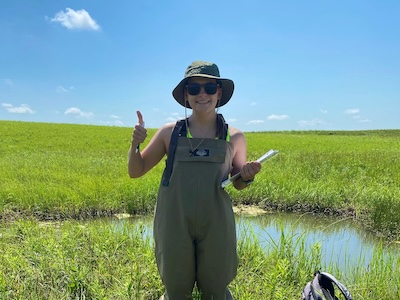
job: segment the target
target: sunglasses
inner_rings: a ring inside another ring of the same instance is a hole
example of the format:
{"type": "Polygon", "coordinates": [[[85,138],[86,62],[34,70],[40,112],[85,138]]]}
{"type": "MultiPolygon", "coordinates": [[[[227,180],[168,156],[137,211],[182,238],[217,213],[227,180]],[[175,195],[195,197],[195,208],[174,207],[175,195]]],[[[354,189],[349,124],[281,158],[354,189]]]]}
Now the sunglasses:
{"type": "Polygon", "coordinates": [[[189,83],[186,87],[189,94],[193,96],[199,94],[201,90],[201,88],[204,88],[204,91],[209,95],[213,95],[216,93],[219,86],[219,84],[215,83],[207,83],[203,84],[195,83],[189,83]]]}

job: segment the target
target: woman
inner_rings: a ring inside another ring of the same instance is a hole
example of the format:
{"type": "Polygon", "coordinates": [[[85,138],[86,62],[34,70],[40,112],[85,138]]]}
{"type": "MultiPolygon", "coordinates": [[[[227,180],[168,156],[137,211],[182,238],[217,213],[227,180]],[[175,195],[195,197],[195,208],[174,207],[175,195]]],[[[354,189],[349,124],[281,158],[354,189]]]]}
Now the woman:
{"type": "Polygon", "coordinates": [[[184,77],[172,92],[176,101],[187,109],[192,109],[191,116],[174,124],[166,124],[159,129],[141,153],[139,146],[147,136],[141,113],[137,111],[138,123],[134,128],[128,162],[128,173],[132,179],[142,176],[157,164],[167,154],[167,163],[159,189],[154,221],[155,254],[159,272],[166,289],[165,294],[160,299],[180,300],[192,298],[192,293],[195,283],[200,292],[202,299],[234,299],[226,286],[236,277],[238,262],[236,248],[236,233],[234,216],[230,197],[221,186],[222,181],[239,172],[241,176],[232,183],[237,190],[245,189],[252,181],[261,168],[261,164],[257,162],[247,162],[247,150],[245,137],[241,131],[226,124],[222,116],[216,110],[227,103],[233,94],[234,84],[232,80],[221,78],[216,64],[196,60],[186,70],[184,77]]]}

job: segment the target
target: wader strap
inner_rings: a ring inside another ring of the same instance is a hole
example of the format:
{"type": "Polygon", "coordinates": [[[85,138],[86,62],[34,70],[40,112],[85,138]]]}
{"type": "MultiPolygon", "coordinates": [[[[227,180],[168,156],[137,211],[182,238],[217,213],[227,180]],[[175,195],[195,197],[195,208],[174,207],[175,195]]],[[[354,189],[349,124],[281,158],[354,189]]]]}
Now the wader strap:
{"type": "Polygon", "coordinates": [[[171,176],[172,172],[174,158],[177,145],[177,142],[180,135],[183,127],[185,127],[185,132],[186,130],[185,120],[181,120],[176,123],[176,124],[172,133],[170,142],[168,155],[166,163],[166,167],[164,170],[162,178],[162,185],[164,186],[168,186],[169,184],[169,180],[171,176]]]}
{"type": "Polygon", "coordinates": [[[217,135],[219,139],[225,140],[227,139],[228,129],[228,125],[225,121],[224,116],[223,118],[222,114],[217,114],[217,135]]]}
{"type": "MultiPolygon", "coordinates": [[[[169,182],[172,172],[175,153],[179,136],[187,136],[186,124],[186,120],[185,119],[177,121],[177,122],[172,133],[169,148],[168,155],[166,163],[166,167],[164,170],[162,178],[162,186],[168,186],[169,182]]],[[[217,114],[217,133],[218,139],[226,140],[228,133],[228,125],[221,114],[217,114]]]]}

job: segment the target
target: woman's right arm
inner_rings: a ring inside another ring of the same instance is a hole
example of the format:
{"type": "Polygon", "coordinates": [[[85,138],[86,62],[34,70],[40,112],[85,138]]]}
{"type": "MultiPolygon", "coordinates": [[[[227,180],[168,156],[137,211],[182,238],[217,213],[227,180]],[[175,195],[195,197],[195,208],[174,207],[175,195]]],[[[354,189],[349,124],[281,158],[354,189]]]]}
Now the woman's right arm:
{"type": "Polygon", "coordinates": [[[131,178],[137,178],[142,176],[155,166],[164,156],[167,152],[168,147],[170,139],[174,124],[166,124],[157,131],[143,151],[136,151],[137,143],[142,143],[147,135],[143,127],[139,128],[136,124],[132,137],[132,142],[129,150],[128,157],[128,173],[131,178]]]}

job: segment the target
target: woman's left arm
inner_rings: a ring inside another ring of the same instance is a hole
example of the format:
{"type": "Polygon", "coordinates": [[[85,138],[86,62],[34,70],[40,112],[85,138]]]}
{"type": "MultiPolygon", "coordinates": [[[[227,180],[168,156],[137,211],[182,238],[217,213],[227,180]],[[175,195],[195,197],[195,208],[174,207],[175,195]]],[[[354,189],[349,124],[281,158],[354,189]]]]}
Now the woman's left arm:
{"type": "Polygon", "coordinates": [[[245,137],[243,133],[237,129],[234,128],[230,128],[231,137],[231,141],[234,146],[234,153],[233,160],[232,164],[233,166],[231,174],[232,176],[240,172],[241,176],[232,183],[237,190],[241,190],[245,188],[254,180],[255,176],[261,169],[261,163],[254,161],[247,161],[247,145],[245,137]]]}

